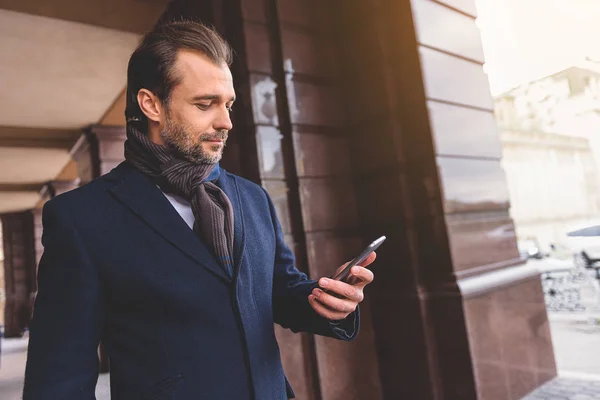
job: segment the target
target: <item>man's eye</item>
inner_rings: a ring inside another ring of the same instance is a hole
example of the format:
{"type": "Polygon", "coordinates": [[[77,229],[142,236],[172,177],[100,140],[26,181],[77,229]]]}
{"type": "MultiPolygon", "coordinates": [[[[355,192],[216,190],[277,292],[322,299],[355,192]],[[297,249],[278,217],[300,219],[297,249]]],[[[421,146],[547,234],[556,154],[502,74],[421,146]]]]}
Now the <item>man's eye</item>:
{"type": "Polygon", "coordinates": [[[227,109],[230,113],[231,112],[233,111],[233,106],[231,105],[232,106],[228,106],[227,109]]]}
{"type": "Polygon", "coordinates": [[[202,110],[207,110],[210,106],[210,104],[196,104],[196,107],[202,110]]]}

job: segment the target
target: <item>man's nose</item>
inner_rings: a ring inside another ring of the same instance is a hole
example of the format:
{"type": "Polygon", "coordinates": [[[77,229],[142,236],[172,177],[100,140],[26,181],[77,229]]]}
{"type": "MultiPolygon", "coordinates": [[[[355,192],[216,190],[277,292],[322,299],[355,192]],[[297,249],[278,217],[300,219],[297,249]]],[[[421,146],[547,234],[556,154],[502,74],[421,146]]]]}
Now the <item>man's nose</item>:
{"type": "Polygon", "coordinates": [[[223,108],[222,111],[221,109],[217,118],[214,122],[213,127],[216,130],[225,130],[230,131],[233,127],[233,125],[231,119],[230,112],[227,108],[223,108]]]}

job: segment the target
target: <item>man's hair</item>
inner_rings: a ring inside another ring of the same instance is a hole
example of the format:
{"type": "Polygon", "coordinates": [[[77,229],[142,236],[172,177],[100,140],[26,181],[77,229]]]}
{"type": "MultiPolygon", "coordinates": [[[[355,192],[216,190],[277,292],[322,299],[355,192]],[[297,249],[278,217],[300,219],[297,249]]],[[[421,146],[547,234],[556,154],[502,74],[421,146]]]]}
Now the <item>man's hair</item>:
{"type": "Polygon", "coordinates": [[[177,74],[174,67],[178,50],[193,50],[199,52],[218,65],[224,63],[230,66],[233,58],[231,47],[215,30],[199,22],[186,20],[162,22],[144,36],[129,60],[127,75],[127,93],[125,114],[127,121],[142,121],[144,128],[147,120],[140,108],[137,99],[137,95],[140,89],[144,88],[154,93],[164,105],[168,106],[171,92],[181,79],[177,74]]]}

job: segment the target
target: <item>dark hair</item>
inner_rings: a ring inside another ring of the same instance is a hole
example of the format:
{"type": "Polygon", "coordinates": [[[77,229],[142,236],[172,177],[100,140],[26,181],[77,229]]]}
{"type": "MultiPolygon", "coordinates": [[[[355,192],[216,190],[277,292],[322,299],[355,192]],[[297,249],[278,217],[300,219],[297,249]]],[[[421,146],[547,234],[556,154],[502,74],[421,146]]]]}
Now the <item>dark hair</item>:
{"type": "Polygon", "coordinates": [[[163,104],[168,104],[172,90],[179,82],[181,78],[175,74],[174,67],[178,51],[183,49],[188,50],[195,50],[203,54],[216,64],[226,63],[229,67],[232,62],[232,51],[228,43],[213,29],[199,22],[187,20],[179,20],[159,24],[151,31],[144,35],[140,43],[130,57],[127,74],[127,93],[125,114],[127,121],[141,121],[146,127],[146,118],[139,106],[137,99],[137,95],[140,89],[144,88],[151,91],[160,99],[163,104]]]}

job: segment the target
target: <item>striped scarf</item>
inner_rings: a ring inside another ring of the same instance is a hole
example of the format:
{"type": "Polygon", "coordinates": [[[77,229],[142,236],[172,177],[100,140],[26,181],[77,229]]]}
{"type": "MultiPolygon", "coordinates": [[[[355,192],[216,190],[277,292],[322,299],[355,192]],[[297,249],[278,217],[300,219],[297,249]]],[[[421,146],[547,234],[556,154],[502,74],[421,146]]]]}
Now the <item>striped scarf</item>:
{"type": "Polygon", "coordinates": [[[209,247],[229,275],[232,276],[233,254],[233,210],[229,198],[217,185],[207,179],[219,164],[197,164],[177,158],[166,148],[152,142],[129,122],[127,128],[127,139],[125,143],[125,159],[135,167],[152,178],[163,191],[179,195],[190,202],[195,221],[193,229],[209,247]]]}

